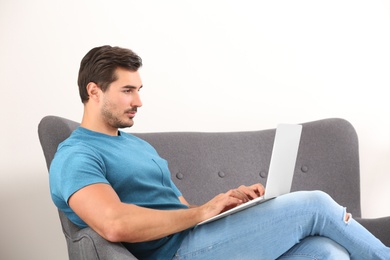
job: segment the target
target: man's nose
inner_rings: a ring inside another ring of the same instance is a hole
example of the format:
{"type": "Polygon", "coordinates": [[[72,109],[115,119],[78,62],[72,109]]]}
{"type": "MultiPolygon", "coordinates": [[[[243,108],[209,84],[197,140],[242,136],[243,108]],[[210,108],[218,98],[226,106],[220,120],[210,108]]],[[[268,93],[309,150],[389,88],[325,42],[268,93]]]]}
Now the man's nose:
{"type": "Polygon", "coordinates": [[[139,94],[138,92],[134,97],[133,101],[132,102],[132,106],[135,107],[140,107],[142,106],[142,102],[139,94]]]}

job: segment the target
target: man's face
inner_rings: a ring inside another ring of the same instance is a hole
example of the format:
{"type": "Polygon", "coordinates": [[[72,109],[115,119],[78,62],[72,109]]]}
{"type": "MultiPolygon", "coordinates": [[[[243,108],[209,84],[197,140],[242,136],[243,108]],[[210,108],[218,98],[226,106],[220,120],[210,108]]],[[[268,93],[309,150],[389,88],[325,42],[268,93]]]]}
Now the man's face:
{"type": "Polygon", "coordinates": [[[131,71],[120,68],[116,69],[117,80],[111,83],[107,90],[103,94],[102,98],[101,115],[106,125],[112,128],[120,128],[131,127],[134,123],[133,119],[137,113],[137,108],[143,106],[139,95],[139,91],[142,87],[142,82],[138,71],[131,71]]]}

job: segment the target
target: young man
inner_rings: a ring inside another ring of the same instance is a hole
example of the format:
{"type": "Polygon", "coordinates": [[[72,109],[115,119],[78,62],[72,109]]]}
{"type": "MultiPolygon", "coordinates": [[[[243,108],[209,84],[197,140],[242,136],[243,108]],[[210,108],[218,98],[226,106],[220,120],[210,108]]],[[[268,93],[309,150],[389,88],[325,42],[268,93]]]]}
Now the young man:
{"type": "Polygon", "coordinates": [[[142,106],[140,91],[143,85],[138,70],[142,65],[141,59],[131,50],[103,45],[89,51],[81,62],[78,81],[81,100],[84,105],[84,113],[81,124],[59,147],[50,168],[50,183],[52,198],[57,207],[64,212],[71,221],[80,227],[89,226],[106,239],[113,242],[122,242],[139,259],[277,259],[291,259],[304,255],[310,259],[390,259],[390,250],[359,224],[339,205],[326,194],[318,191],[291,193],[233,215],[202,226],[193,227],[198,223],[223,211],[264,194],[264,187],[260,184],[239,187],[217,196],[201,206],[191,206],[172,182],[167,164],[148,143],[134,136],[118,130],[133,125],[138,108],[142,106]]]}

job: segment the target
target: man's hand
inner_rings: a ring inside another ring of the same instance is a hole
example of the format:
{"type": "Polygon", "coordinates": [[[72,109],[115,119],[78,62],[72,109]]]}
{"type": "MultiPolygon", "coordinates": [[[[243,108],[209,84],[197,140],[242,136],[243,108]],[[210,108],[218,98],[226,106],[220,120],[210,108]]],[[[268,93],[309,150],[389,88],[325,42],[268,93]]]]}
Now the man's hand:
{"type": "Polygon", "coordinates": [[[241,197],[244,202],[251,200],[264,195],[265,190],[263,185],[259,183],[249,186],[246,186],[242,185],[235,190],[234,190],[236,194],[239,193],[241,194],[241,197]]]}
{"type": "Polygon", "coordinates": [[[203,213],[204,219],[207,219],[227,210],[228,210],[248,201],[261,196],[264,195],[265,190],[262,184],[258,183],[250,186],[246,186],[242,185],[235,189],[229,190],[228,192],[220,194],[215,197],[211,200],[205,204],[201,206],[203,213]]]}

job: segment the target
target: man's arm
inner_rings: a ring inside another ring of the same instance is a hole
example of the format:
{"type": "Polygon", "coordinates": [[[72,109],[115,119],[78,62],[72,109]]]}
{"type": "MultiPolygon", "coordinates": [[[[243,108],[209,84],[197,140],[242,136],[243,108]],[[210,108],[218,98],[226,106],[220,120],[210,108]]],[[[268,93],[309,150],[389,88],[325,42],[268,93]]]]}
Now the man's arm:
{"type": "MultiPolygon", "coordinates": [[[[208,202],[200,206],[188,209],[170,210],[157,210],[141,207],[131,204],[122,203],[116,193],[109,184],[98,183],[87,186],[74,193],[69,200],[69,204],[73,211],[89,226],[107,240],[113,242],[140,242],[158,239],[184,230],[194,226],[198,223],[223,211],[227,208],[231,208],[248,200],[248,193],[255,194],[252,188],[244,186],[219,195],[208,202]]],[[[178,198],[185,204],[190,205],[183,197],[178,198]]]]}
{"type": "MultiPolygon", "coordinates": [[[[236,193],[236,197],[238,197],[245,202],[249,200],[251,200],[257,197],[265,195],[264,194],[265,190],[263,185],[259,183],[250,186],[246,186],[242,185],[236,189],[231,190],[227,193],[236,193]]],[[[194,205],[189,203],[183,196],[180,196],[179,199],[180,200],[182,204],[186,205],[190,208],[198,207],[198,205],[194,205]]]]}

